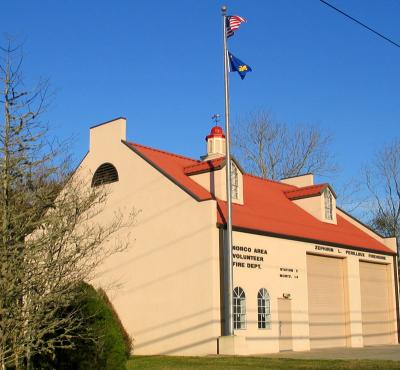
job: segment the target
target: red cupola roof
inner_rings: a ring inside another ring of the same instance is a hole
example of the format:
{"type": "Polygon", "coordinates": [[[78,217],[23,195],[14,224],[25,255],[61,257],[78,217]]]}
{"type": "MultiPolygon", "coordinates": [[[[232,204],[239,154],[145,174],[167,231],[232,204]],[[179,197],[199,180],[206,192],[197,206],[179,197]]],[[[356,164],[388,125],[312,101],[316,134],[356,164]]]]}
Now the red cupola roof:
{"type": "Polygon", "coordinates": [[[207,135],[205,140],[207,141],[208,139],[216,137],[225,138],[225,135],[222,128],[219,126],[214,126],[211,130],[210,134],[208,136],[207,135]]]}

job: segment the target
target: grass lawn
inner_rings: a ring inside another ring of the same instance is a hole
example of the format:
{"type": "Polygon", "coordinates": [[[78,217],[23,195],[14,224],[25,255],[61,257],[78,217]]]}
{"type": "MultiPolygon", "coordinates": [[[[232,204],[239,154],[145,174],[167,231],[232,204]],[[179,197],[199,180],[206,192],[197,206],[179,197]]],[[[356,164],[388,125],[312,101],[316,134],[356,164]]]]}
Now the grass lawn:
{"type": "Polygon", "coordinates": [[[253,370],[262,369],[328,369],[332,370],[341,369],[361,369],[366,370],[371,369],[380,369],[384,370],[391,369],[400,369],[400,362],[395,361],[349,360],[320,360],[286,359],[259,357],[184,357],[162,356],[134,356],[128,361],[127,370],[146,369],[160,369],[164,370],[181,369],[202,369],[210,370],[249,369],[253,370]]]}

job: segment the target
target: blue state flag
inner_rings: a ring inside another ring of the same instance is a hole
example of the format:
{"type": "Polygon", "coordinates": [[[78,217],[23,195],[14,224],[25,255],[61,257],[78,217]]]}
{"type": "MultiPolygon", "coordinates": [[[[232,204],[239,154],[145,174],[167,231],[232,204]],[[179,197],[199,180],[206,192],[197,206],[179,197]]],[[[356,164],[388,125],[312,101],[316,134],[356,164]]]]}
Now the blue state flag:
{"type": "Polygon", "coordinates": [[[229,67],[230,72],[238,72],[242,80],[245,78],[247,72],[251,72],[252,71],[251,67],[242,61],[237,58],[232,54],[228,51],[229,63],[230,69],[229,67]]]}

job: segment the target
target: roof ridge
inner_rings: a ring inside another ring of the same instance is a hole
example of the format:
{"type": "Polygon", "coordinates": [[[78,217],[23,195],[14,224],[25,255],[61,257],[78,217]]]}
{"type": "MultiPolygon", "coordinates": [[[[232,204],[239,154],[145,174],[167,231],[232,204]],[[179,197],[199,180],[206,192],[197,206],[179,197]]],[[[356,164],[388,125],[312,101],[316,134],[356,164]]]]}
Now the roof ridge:
{"type": "MultiPolygon", "coordinates": [[[[204,162],[199,160],[194,159],[189,157],[174,153],[159,149],[141,144],[130,141],[126,142],[131,145],[135,145],[143,148],[151,150],[171,156],[196,162],[192,164],[184,167],[184,170],[200,165],[204,163],[211,163],[215,161],[221,160],[225,160],[226,157],[221,157],[209,160],[204,162]]],[[[330,185],[326,183],[313,185],[299,188],[294,185],[283,183],[281,181],[264,178],[246,172],[242,175],[251,177],[266,182],[278,184],[283,186],[294,187],[294,189],[288,190],[283,191],[288,192],[295,191],[301,189],[305,189],[314,187],[322,185],[330,185]]]]}
{"type": "Polygon", "coordinates": [[[194,165],[201,164],[202,162],[198,160],[192,158],[177,154],[173,153],[163,150],[148,146],[143,145],[138,143],[130,142],[132,141],[127,141],[128,144],[138,146],[147,149],[162,153],[168,155],[179,158],[187,160],[190,160],[197,163],[193,164],[194,165]]]}
{"type": "MultiPolygon", "coordinates": [[[[283,183],[280,181],[264,178],[248,173],[243,173],[243,175],[247,176],[252,177],[259,180],[273,183],[285,186],[294,187],[295,187],[294,185],[283,183]]],[[[295,188],[294,190],[296,190],[295,188]]]]}
{"type": "Polygon", "coordinates": [[[218,157],[220,158],[216,158],[205,161],[200,161],[197,163],[189,165],[184,167],[185,170],[188,169],[198,166],[200,166],[204,164],[216,162],[220,160],[225,159],[225,157],[218,157]]]}

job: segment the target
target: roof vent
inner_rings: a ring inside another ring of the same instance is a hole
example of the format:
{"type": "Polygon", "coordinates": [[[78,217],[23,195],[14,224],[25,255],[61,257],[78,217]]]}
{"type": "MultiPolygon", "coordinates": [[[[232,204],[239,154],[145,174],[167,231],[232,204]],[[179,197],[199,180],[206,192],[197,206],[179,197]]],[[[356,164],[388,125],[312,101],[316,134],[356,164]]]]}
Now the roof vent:
{"type": "Polygon", "coordinates": [[[116,182],[119,180],[118,173],[115,167],[115,166],[110,163],[103,163],[102,165],[97,168],[93,177],[92,182],[92,187],[94,187],[110,183],[116,182]]]}

